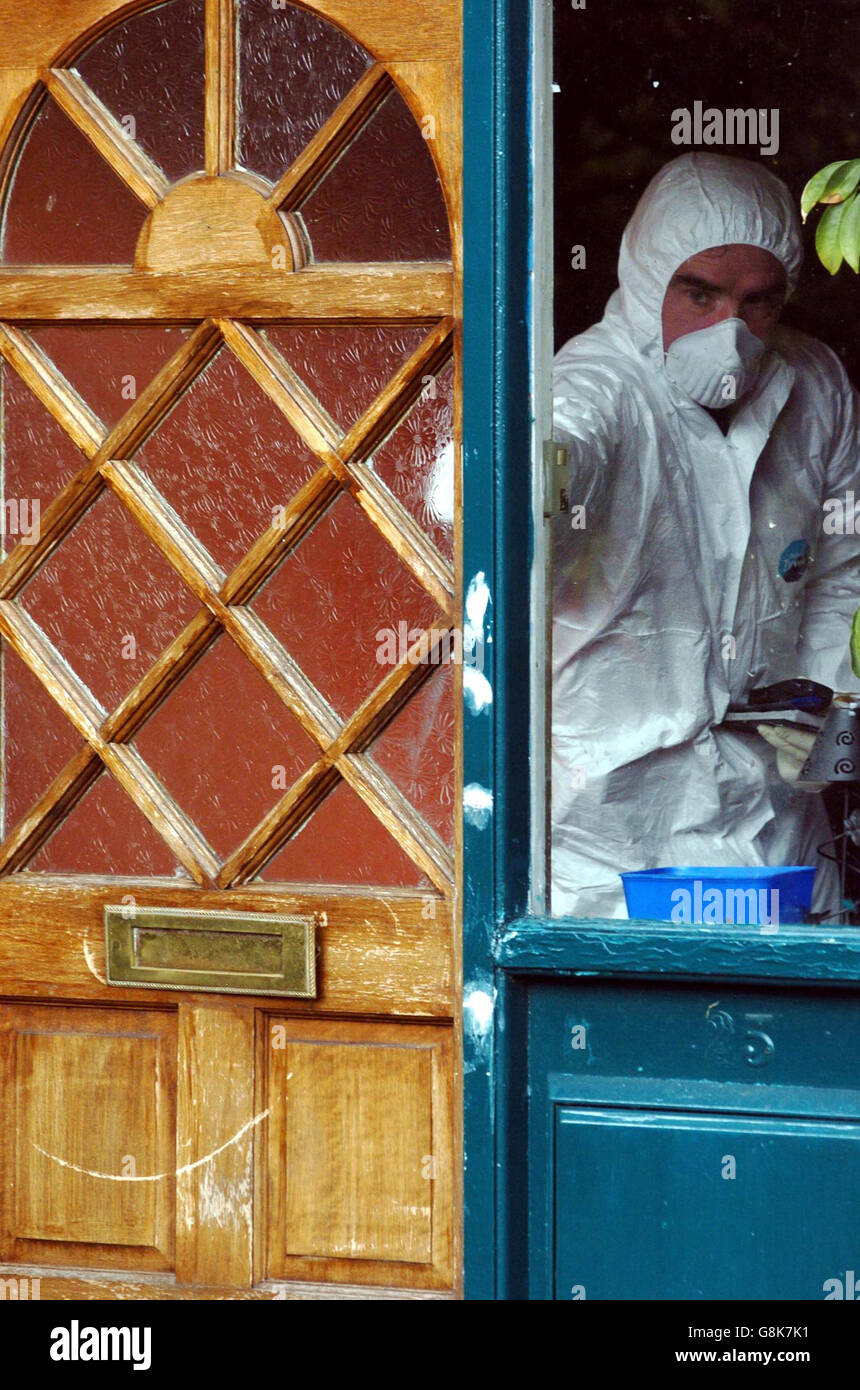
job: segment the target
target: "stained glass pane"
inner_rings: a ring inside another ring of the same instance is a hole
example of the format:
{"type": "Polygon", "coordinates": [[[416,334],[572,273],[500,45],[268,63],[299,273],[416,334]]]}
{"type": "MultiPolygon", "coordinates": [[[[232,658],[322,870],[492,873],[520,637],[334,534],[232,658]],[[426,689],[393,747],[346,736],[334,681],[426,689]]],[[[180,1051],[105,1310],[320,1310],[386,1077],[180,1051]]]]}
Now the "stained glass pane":
{"type": "Polygon", "coordinates": [[[75,62],[76,69],[107,108],[172,182],[204,166],[204,54],[205,0],[174,0],[130,17],[101,37],[75,62]]]}
{"type": "Polygon", "coordinates": [[[2,645],[3,723],[2,753],[3,757],[4,817],[3,835],[7,834],[29,810],[80,747],[84,741],[38,681],[5,640],[2,645]]]}
{"type": "Polygon", "coordinates": [[[423,133],[398,91],[392,93],[301,209],[317,261],[445,260],[450,256],[450,241],[445,203],[436,169],[423,133]]]}
{"type": "Polygon", "coordinates": [[[76,525],[22,593],[19,600],[108,712],[142,677],[160,653],[200,608],[176,573],[112,494],[105,492],[76,525]]]}
{"type": "Polygon", "coordinates": [[[426,325],[300,325],[272,325],[264,334],[293,368],[336,422],[346,431],[360,418],[390,381],[426,338],[428,330],[426,325]]]}
{"type": "Polygon", "coordinates": [[[176,861],[169,849],[135,805],[109,773],[103,774],[28,865],[33,872],[189,878],[188,874],[176,861]]]}
{"type": "Polygon", "coordinates": [[[28,535],[37,535],[42,511],[67,481],[83,467],[86,461],[84,455],[12,368],[1,363],[4,473],[3,549],[6,554],[28,535]]]}
{"type": "Polygon", "coordinates": [[[301,440],[286,419],[229,352],[223,349],[136,456],[136,460],[214,558],[228,570],[234,567],[254,542],[277,518],[280,510],[321,466],[321,461],[301,440]]]}
{"type": "Polygon", "coordinates": [[[372,460],[373,468],[447,558],[453,559],[454,483],[453,371],[449,367],[444,373],[429,380],[421,397],[409,416],[376,452],[372,460]]]}
{"type": "Polygon", "coordinates": [[[318,756],[319,749],[232,640],[223,635],[170,696],[134,740],[138,750],[222,859],[232,852],[318,756]]]}
{"type": "Polygon", "coordinates": [[[273,4],[271,0],[243,0],[239,12],[239,71],[240,77],[239,162],[276,183],[347,94],[372,61],[362,48],[338,28],[321,17],[291,4],[273,4]]]}
{"type": "Polygon", "coordinates": [[[429,824],[449,846],[453,846],[455,773],[454,762],[454,723],[453,670],[448,663],[428,679],[373,745],[371,751],[373,759],[398,787],[429,824]]]}
{"type": "Polygon", "coordinates": [[[260,877],[268,883],[325,883],[356,886],[393,886],[431,888],[431,884],[355,792],[341,783],[325,800],[306,824],[278,853],[260,877]]]}
{"type": "Polygon", "coordinates": [[[3,260],[8,264],[131,264],[147,209],[128,189],[51,98],[46,99],[39,111],[21,151],[6,203],[3,238],[3,260]]]}
{"type": "Polygon", "coordinates": [[[105,425],[111,428],[131,408],[140,393],[187,337],[189,330],[178,327],[145,324],[85,324],[64,323],[34,327],[31,336],[105,425]]]}
{"type": "Polygon", "coordinates": [[[252,606],[339,714],[348,717],[380,683],[426,628],[434,626],[440,610],[352,499],[341,496],[255,598],[252,606]]]}

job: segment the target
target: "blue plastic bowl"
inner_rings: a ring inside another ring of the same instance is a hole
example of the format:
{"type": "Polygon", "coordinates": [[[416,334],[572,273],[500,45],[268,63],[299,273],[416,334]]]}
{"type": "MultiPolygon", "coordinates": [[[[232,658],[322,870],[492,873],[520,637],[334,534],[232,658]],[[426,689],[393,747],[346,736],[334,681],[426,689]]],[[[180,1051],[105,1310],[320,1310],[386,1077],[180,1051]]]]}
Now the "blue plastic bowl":
{"type": "Polygon", "coordinates": [[[621,873],[629,918],[695,924],[777,925],[804,922],[810,912],[816,868],[803,866],[759,867],[746,868],[702,867],[670,867],[621,873]]]}

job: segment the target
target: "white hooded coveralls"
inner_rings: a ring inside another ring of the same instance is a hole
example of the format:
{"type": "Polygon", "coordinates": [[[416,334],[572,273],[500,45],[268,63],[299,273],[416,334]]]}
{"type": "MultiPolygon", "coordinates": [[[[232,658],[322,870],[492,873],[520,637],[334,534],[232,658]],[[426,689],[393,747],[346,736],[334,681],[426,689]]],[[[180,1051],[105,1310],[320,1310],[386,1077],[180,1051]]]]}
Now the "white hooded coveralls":
{"type": "Polygon", "coordinates": [[[730,702],[746,700],[750,688],[801,675],[847,691],[855,687],[848,656],[849,624],[860,599],[860,534],[825,534],[823,503],[860,489],[860,402],[834,352],[807,335],[779,326],[752,391],[738,403],[726,436],[708,413],[670,383],[664,369],[661,317],[665,291],[679,264],[705,249],[739,243],[765,248],[783,264],[792,290],[802,259],[799,221],[786,185],[758,164],[716,155],[690,153],[665,165],[648,187],[623,235],[618,282],[601,322],[568,342],[557,354],[554,374],[556,438],[570,446],[570,503],[586,507],[584,530],[572,530],[569,516],[553,521],[553,621],[552,912],[581,917],[626,917],[620,871],[671,865],[817,864],[815,910],[837,906],[839,886],[814,848],[831,834],[821,798],[792,789],[777,777],[774,751],[756,735],[717,731],[730,702]]]}

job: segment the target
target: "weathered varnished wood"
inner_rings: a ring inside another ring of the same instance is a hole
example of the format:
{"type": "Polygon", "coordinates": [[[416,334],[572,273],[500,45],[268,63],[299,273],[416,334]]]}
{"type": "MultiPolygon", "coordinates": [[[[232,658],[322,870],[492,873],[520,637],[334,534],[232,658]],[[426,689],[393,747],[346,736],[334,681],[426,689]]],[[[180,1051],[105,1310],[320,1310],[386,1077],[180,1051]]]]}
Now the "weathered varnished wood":
{"type": "Polygon", "coordinates": [[[233,1003],[226,1009],[214,1001],[208,1007],[182,1001],[179,1006],[177,1169],[177,1278],[183,1283],[251,1288],[253,1281],[254,1213],[254,1157],[256,1118],[254,1099],[255,1054],[255,1014],[252,1007],[233,1003]]]}
{"type": "MultiPolygon", "coordinates": [[[[293,911],[317,917],[318,999],[277,1005],[281,1013],[448,1018],[452,1012],[455,957],[451,905],[430,891],[380,890],[374,894],[341,887],[335,892],[310,885],[267,883],[231,889],[228,903],[223,892],[196,888],[190,881],[140,879],[131,884],[109,879],[20,874],[0,880],[0,979],[5,995],[57,1001],[79,1001],[176,1008],[178,995],[169,991],[105,986],[103,906],[121,903],[125,894],[150,906],[215,911],[231,910],[280,914],[293,911]]],[[[244,1001],[264,1009],[273,1007],[270,997],[244,1001]]],[[[210,996],[183,995],[183,999],[212,1003],[210,996]]]]}
{"type": "MultiPolygon", "coordinates": [[[[207,1287],[179,1285],[172,1276],[116,1273],[109,1277],[81,1272],[65,1276],[45,1267],[17,1264],[3,1266],[3,1276],[38,1282],[39,1299],[54,1301],[97,1301],[134,1300],[159,1301],[180,1300],[207,1301],[434,1301],[456,1299],[454,1292],[391,1287],[267,1280],[257,1283],[253,1289],[233,1289],[223,1285],[207,1287]]],[[[27,1282],[28,1293],[33,1284],[27,1282]]]]}
{"type": "Polygon", "coordinates": [[[220,175],[233,167],[235,151],[236,79],[236,18],[233,0],[206,0],[205,23],[205,159],[207,175],[220,175]]]}
{"type": "MultiPolygon", "coordinates": [[[[277,1005],[278,1016],[316,1030],[316,1047],[348,1042],[345,1020],[372,1016],[398,1020],[383,1037],[354,1039],[384,1049],[373,1104],[381,1116],[400,1086],[409,1132],[420,1133],[429,1086],[433,1119],[432,1235],[428,1250],[425,1217],[379,1205],[386,1184],[363,1174],[361,1151],[344,1156],[369,1193],[362,1239],[386,1259],[355,1261],[329,1254],[338,1231],[293,1192],[288,1229],[330,1250],[319,1259],[288,1251],[290,1277],[320,1279],[319,1293],[294,1283],[283,1297],[448,1297],[458,1261],[454,1032],[448,1027],[429,1029],[425,1048],[408,1019],[452,1019],[459,966],[454,924],[454,858],[364,751],[433,670],[433,654],[456,616],[459,571],[442,559],[367,464],[374,450],[418,399],[424,375],[442,371],[459,336],[459,178],[459,6],[443,0],[429,12],[421,0],[308,0],[307,7],[333,19],[367,46],[379,66],[362,81],[271,197],[298,206],[395,82],[420,124],[441,175],[454,231],[453,263],[307,266],[277,272],[261,266],[249,241],[235,266],[226,232],[208,269],[191,259],[176,239],[177,264],[155,252],[151,219],[134,268],[0,268],[0,315],[19,324],[81,320],[197,323],[193,334],[109,435],[18,325],[0,333],[0,350],[83,451],[81,472],[43,512],[39,546],[16,549],[0,569],[0,630],[45,682],[87,741],[7,841],[0,882],[0,989],[77,1014],[84,1003],[133,1012],[143,1033],[153,1008],[177,1021],[179,1139],[190,1163],[173,1158],[182,1216],[173,1275],[137,1276],[147,1262],[121,1246],[101,1262],[116,1278],[48,1275],[42,1297],[112,1297],[271,1297],[275,1286],[258,1283],[276,1250],[266,1251],[278,1197],[262,1177],[268,1158],[269,1055],[263,1036],[274,1002],[264,997],[241,1001],[105,986],[102,906],[136,895],[148,905],[314,914],[319,942],[319,999],[277,1005]],[[441,607],[431,652],[390,672],[345,726],[246,604],[342,489],[346,488],[441,607]],[[232,865],[223,866],[129,744],[136,731],[224,629],[320,744],[320,758],[286,808],[259,826],[232,865]],[[320,470],[230,575],[224,575],[130,458],[224,343],[320,456],[320,470]],[[11,601],[108,483],[197,595],[202,608],[115,711],[102,711],[11,601]],[[343,777],[436,885],[426,893],[241,883],[313,804],[343,777]],[[426,322],[428,339],[347,438],[253,325],[274,319],[301,323],[426,322]],[[195,881],[99,880],[32,875],[20,869],[98,775],[117,777],[195,881]],[[234,1123],[252,1125],[234,1144],[226,1133],[234,1123]],[[417,1060],[401,1069],[400,1049],[412,1046],[417,1060]],[[402,1281],[436,1290],[396,1292],[402,1281]],[[356,1292],[357,1278],[379,1288],[356,1292]],[[228,1084],[223,1061],[236,1062],[228,1084]]],[[[67,66],[117,15],[142,9],[144,0],[33,0],[28,9],[0,0],[0,139],[34,100],[40,73],[78,128],[150,210],[165,210],[161,177],[67,66]]],[[[235,143],[235,59],[232,2],[207,0],[206,168],[215,177],[230,169],[235,143]]],[[[341,1103],[336,1076],[350,1085],[349,1046],[339,1046],[328,1118],[341,1103]]],[[[394,1184],[411,1195],[407,1208],[425,1205],[408,1164],[394,1184]]],[[[63,1264],[63,1244],[47,1244],[43,1264],[63,1264]]],[[[85,1266],[96,1258],[65,1245],[69,1261],[85,1266]]],[[[293,1167],[308,1158],[294,1133],[293,1167]]],[[[327,1180],[308,1165],[305,1188],[327,1180]]],[[[10,169],[19,131],[4,151],[10,169]]],[[[287,227],[298,267],[302,250],[287,227]]],[[[13,1254],[0,1235],[0,1257],[13,1254]]],[[[268,1176],[283,1188],[283,1169],[268,1176]]]]}
{"type": "Polygon", "coordinates": [[[0,1054],[4,1073],[0,1087],[5,1116],[0,1135],[3,1151],[0,1179],[4,1192],[1,1239],[4,1258],[64,1266],[171,1270],[174,1262],[175,1078],[175,1016],[171,1010],[150,1009],[143,1013],[118,1007],[73,1009],[31,1002],[6,1005],[0,1012],[0,1054]]]}
{"type": "Polygon", "coordinates": [[[269,1277],[349,1281],[358,1261],[367,1284],[389,1284],[397,1267],[414,1287],[449,1288],[453,1277],[452,1152],[450,1143],[453,1094],[451,1059],[452,1034],[448,1028],[367,1023],[304,1025],[294,1018],[270,1015],[269,1083],[267,1093],[269,1148],[269,1277]],[[303,1141],[304,1134],[314,1134],[313,1148],[303,1141]],[[287,1184],[288,1172],[298,1180],[287,1184]],[[347,1096],[361,1099],[349,1105],[347,1096]]]}
{"type": "Polygon", "coordinates": [[[92,459],[103,444],[107,435],[106,428],[90,408],[78,395],[29,335],[12,325],[0,323],[0,353],[38,398],[87,458],[92,459]]]}
{"type": "Polygon", "coordinates": [[[119,177],[148,208],[153,209],[167,192],[168,184],[162,172],[123,128],[111,113],[87,86],[76,72],[60,69],[53,69],[42,72],[42,80],[53,98],[119,177]]]}
{"type": "MultiPolygon", "coordinates": [[[[424,0],[402,0],[394,10],[387,0],[305,0],[306,6],[327,17],[363,42],[382,61],[420,57],[458,63],[461,44],[460,7],[449,0],[443,0],[429,13],[424,0]]],[[[0,53],[15,58],[18,67],[25,68],[72,62],[75,56],[121,17],[147,7],[150,0],[60,0],[31,0],[24,25],[20,22],[21,13],[14,0],[5,0],[0,10],[0,53]]]]}
{"type": "Polygon", "coordinates": [[[452,313],[453,274],[449,262],[408,263],[314,265],[298,271],[197,269],[169,273],[80,267],[56,269],[0,268],[0,318],[22,322],[61,320],[152,320],[177,323],[226,316],[259,321],[287,319],[300,322],[433,321],[452,313]]]}

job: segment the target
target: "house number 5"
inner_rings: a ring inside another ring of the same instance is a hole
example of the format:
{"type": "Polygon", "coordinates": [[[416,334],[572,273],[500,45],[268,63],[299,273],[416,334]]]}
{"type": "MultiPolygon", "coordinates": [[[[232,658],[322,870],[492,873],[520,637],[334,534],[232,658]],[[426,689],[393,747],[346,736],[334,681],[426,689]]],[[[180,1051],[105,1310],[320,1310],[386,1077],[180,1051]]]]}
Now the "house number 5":
{"type": "Polygon", "coordinates": [[[775,1046],[773,1041],[767,1033],[761,1030],[755,1029],[746,1032],[744,1036],[744,1049],[747,1064],[754,1067],[760,1067],[766,1065],[775,1051],[775,1046]]]}

